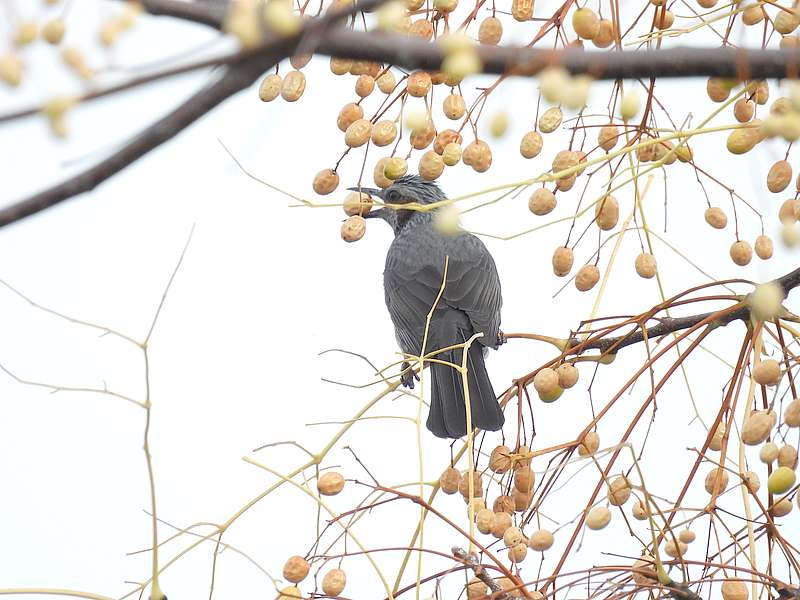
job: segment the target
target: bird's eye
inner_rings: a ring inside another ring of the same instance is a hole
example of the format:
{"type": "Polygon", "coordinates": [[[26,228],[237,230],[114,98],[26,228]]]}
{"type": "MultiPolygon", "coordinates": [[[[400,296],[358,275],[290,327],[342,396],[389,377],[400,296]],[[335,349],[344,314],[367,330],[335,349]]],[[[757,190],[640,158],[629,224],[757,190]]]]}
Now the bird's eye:
{"type": "Polygon", "coordinates": [[[394,203],[400,200],[400,193],[396,190],[392,189],[387,192],[386,196],[386,200],[392,203],[394,203]]]}

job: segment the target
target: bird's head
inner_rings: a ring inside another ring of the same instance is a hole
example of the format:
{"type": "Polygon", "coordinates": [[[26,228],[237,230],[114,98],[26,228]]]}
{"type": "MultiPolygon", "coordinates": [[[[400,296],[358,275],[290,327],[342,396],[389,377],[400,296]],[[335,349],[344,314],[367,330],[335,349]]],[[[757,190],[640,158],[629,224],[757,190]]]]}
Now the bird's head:
{"type": "Polygon", "coordinates": [[[399,205],[415,203],[423,205],[437,202],[446,199],[445,195],[436,183],[426,180],[418,175],[406,175],[397,179],[388,187],[384,189],[366,188],[360,188],[354,187],[349,189],[353,191],[360,191],[382,200],[387,206],[375,209],[366,214],[365,218],[381,218],[392,226],[396,233],[414,214],[430,214],[409,210],[404,210],[394,205],[399,205]]]}

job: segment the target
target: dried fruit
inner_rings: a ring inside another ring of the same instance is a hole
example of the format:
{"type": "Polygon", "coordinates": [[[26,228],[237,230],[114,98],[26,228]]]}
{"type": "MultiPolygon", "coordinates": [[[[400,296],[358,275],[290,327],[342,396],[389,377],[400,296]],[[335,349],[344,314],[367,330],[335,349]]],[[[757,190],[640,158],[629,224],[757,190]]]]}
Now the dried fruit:
{"type": "Polygon", "coordinates": [[[352,123],[345,132],[345,144],[349,147],[353,148],[362,146],[369,140],[372,133],[372,123],[366,119],[358,119],[352,123]]]}
{"type": "Polygon", "coordinates": [[[671,28],[674,23],[675,16],[671,11],[667,10],[659,10],[656,14],[656,24],[657,28],[663,30],[671,28]]]}
{"type": "Polygon", "coordinates": [[[664,551],[669,557],[677,558],[684,555],[688,547],[686,543],[680,541],[680,539],[676,545],[674,540],[670,540],[665,544],[664,551]]]}
{"type": "Polygon", "coordinates": [[[392,181],[385,176],[384,170],[390,159],[390,157],[384,157],[377,161],[373,170],[373,180],[378,187],[384,189],[391,185],[392,181]]]}
{"type": "Polygon", "coordinates": [[[790,427],[800,427],[800,399],[795,398],[787,405],[784,414],[784,423],[790,427]]]}
{"type": "Polygon", "coordinates": [[[421,38],[425,40],[430,40],[433,35],[433,26],[431,22],[423,18],[413,22],[408,32],[409,36],[421,38]]]}
{"type": "Polygon", "coordinates": [[[769,476],[767,484],[768,491],[772,494],[782,494],[788,491],[794,486],[796,479],[796,475],[793,469],[785,466],[780,466],[769,476]]]}
{"type": "Polygon", "coordinates": [[[466,109],[466,105],[463,96],[456,94],[449,94],[443,102],[443,112],[448,119],[457,120],[464,116],[466,109]]]}
{"type": "Polygon", "coordinates": [[[352,68],[353,62],[352,60],[343,58],[331,57],[330,62],[330,69],[333,74],[338,75],[343,75],[349,73],[351,68],[352,68]]]}
{"type": "Polygon", "coordinates": [[[432,181],[438,178],[442,173],[444,169],[444,163],[442,157],[433,150],[428,150],[420,159],[418,167],[418,172],[421,177],[429,181],[432,181]]]}
{"type": "Polygon", "coordinates": [[[705,210],[704,217],[707,223],[716,229],[724,229],[727,225],[727,216],[721,208],[717,207],[711,207],[705,210]]]}
{"type": "Polygon", "coordinates": [[[617,225],[619,218],[619,204],[615,197],[610,194],[606,194],[595,204],[595,219],[599,228],[605,231],[613,229],[617,225]]]}
{"type": "Polygon", "coordinates": [[[619,141],[619,135],[618,129],[614,124],[601,127],[598,134],[598,146],[607,152],[613,149],[619,141]]]}
{"type": "Polygon", "coordinates": [[[743,123],[750,121],[753,117],[755,109],[755,103],[745,98],[741,98],[734,103],[734,116],[736,120],[743,123]]]}
{"type": "Polygon", "coordinates": [[[764,411],[753,411],[749,416],[748,420],[742,429],[741,436],[743,442],[747,445],[759,445],[767,439],[774,424],[770,415],[764,411]]]}
{"type": "Polygon", "coordinates": [[[687,528],[682,530],[679,534],[679,540],[684,543],[688,544],[692,542],[696,539],[696,534],[690,529],[687,528]]]}
{"type": "Polygon", "coordinates": [[[516,512],[523,512],[531,506],[533,498],[533,494],[519,491],[517,488],[512,491],[512,499],[514,500],[515,508],[516,512]]]}
{"type": "Polygon", "coordinates": [[[728,483],[728,474],[723,468],[713,468],[707,475],[705,481],[705,490],[710,494],[718,495],[723,493],[727,489],[728,483]]]}
{"type": "Polygon", "coordinates": [[[490,134],[495,138],[500,138],[504,135],[508,128],[509,122],[508,114],[504,111],[499,111],[493,115],[490,121],[489,128],[490,134]]]}
{"type": "Polygon", "coordinates": [[[750,151],[759,141],[758,132],[753,128],[737,129],[730,133],[727,139],[726,146],[729,152],[739,155],[750,151]]]}
{"type": "Polygon", "coordinates": [[[558,388],[558,376],[554,369],[547,367],[541,369],[535,374],[533,382],[534,387],[539,394],[551,394],[554,390],[558,388]]]}
{"type": "Polygon", "coordinates": [[[344,571],[340,569],[332,569],[325,574],[322,583],[322,590],[326,595],[335,597],[340,595],[343,591],[346,585],[346,575],[344,571]]]}
{"type": "Polygon", "coordinates": [[[636,273],[641,277],[648,279],[652,278],[655,275],[657,266],[655,257],[651,254],[647,253],[641,253],[636,257],[635,264],[636,273]]]}
{"type": "Polygon", "coordinates": [[[18,55],[10,52],[0,56],[0,80],[13,87],[19,86],[22,80],[23,72],[23,65],[22,61],[18,55]]]}
{"type": "Polygon", "coordinates": [[[726,427],[725,423],[721,421],[715,429],[710,442],[709,448],[714,451],[720,451],[722,446],[723,438],[726,431],[726,427]]]}
{"type": "Polygon", "coordinates": [[[345,198],[343,205],[344,212],[349,216],[357,215],[362,216],[366,215],[372,209],[373,203],[372,199],[367,193],[361,192],[350,192],[345,198]]]}
{"type": "Polygon", "coordinates": [[[589,529],[596,530],[602,529],[609,524],[612,516],[611,512],[606,506],[596,506],[590,510],[586,518],[586,524],[589,529]]]}
{"type": "Polygon", "coordinates": [[[355,86],[355,92],[359,97],[364,98],[370,95],[374,89],[375,85],[375,81],[374,78],[367,74],[363,74],[358,77],[355,86]]]}
{"type": "Polygon", "coordinates": [[[479,26],[478,39],[481,44],[496,45],[498,44],[502,36],[503,31],[502,22],[494,16],[490,16],[483,20],[479,26]]]}
{"type": "MultiPolygon", "coordinates": [[[[340,473],[333,471],[328,471],[321,476],[318,480],[317,485],[320,494],[327,496],[335,495],[341,492],[345,484],[345,479],[340,473]]],[[[360,217],[355,216],[348,219],[359,219],[364,220],[360,217]]]]}
{"type": "Polygon", "coordinates": [[[723,102],[730,96],[731,88],[727,81],[714,77],[710,77],[707,82],[707,93],[710,99],[715,102],[723,102]]]}
{"type": "Polygon", "coordinates": [[[348,103],[341,109],[337,118],[337,126],[342,132],[346,131],[351,124],[356,121],[363,118],[364,114],[363,109],[360,105],[353,103],[348,103]]]}
{"type": "Polygon", "coordinates": [[[406,160],[399,157],[392,157],[385,163],[384,170],[384,174],[386,178],[393,181],[403,176],[407,173],[408,167],[406,160]]]}
{"type": "Polygon", "coordinates": [[[779,160],[774,163],[768,172],[767,181],[767,187],[771,193],[779,193],[787,188],[792,178],[792,169],[789,163],[784,160],[779,160]]]}
{"type": "Polygon", "coordinates": [[[379,147],[385,146],[393,142],[397,135],[397,129],[395,123],[390,120],[380,120],[373,126],[371,135],[372,143],[379,147]]]}
{"type": "Polygon", "coordinates": [[[798,452],[796,448],[790,445],[785,445],[780,448],[777,455],[777,459],[779,466],[784,466],[792,469],[796,468],[798,460],[798,452]]]}
{"type": "Polygon", "coordinates": [[[309,563],[302,557],[294,555],[289,558],[284,565],[283,570],[283,577],[287,580],[293,583],[297,583],[303,580],[308,574],[310,567],[309,563]]]}
{"type": "Polygon", "coordinates": [[[533,0],[512,0],[512,15],[515,20],[522,22],[532,19],[533,14],[533,0]]]}
{"type": "Polygon", "coordinates": [[[511,547],[522,542],[524,538],[522,531],[517,527],[512,526],[505,531],[503,535],[503,542],[507,547],[511,547]]]}
{"type": "Polygon", "coordinates": [[[595,265],[587,264],[580,268],[575,278],[575,285],[578,290],[584,292],[592,289],[599,280],[600,275],[599,268],[595,265]]]}
{"type": "Polygon", "coordinates": [[[554,542],[554,536],[549,530],[541,529],[532,534],[528,543],[530,548],[536,551],[543,552],[551,548],[554,542]]]}
{"type": "Polygon", "coordinates": [[[445,146],[442,155],[442,160],[446,166],[454,166],[461,160],[462,150],[459,143],[451,142],[445,146]]]}
{"type": "Polygon", "coordinates": [[[763,260],[767,260],[772,257],[774,249],[773,243],[770,237],[765,235],[761,235],[756,238],[754,246],[755,252],[758,257],[763,260]]]}
{"type": "Polygon", "coordinates": [[[530,131],[524,135],[520,143],[520,153],[523,157],[528,159],[536,157],[541,151],[543,144],[543,139],[540,133],[536,131],[530,131]]]}
{"type": "Polygon", "coordinates": [[[777,517],[781,517],[785,516],[791,512],[793,508],[792,502],[785,497],[777,502],[773,505],[772,510],[773,516],[777,517]]]}
{"type": "Polygon", "coordinates": [[[511,456],[511,450],[506,446],[502,445],[498,445],[491,452],[489,460],[489,469],[496,473],[504,473],[511,469],[513,462],[511,456]]]}
{"type": "Polygon", "coordinates": [[[396,79],[394,75],[391,71],[387,71],[377,78],[376,82],[380,91],[385,94],[389,94],[395,89],[396,85],[396,79]]]}
{"type": "Polygon", "coordinates": [[[647,585],[653,585],[657,580],[655,569],[655,561],[653,557],[648,555],[644,555],[633,563],[631,576],[635,584],[642,586],[647,585]]]}
{"type": "Polygon", "coordinates": [[[556,372],[558,376],[558,382],[559,386],[565,389],[568,389],[572,387],[577,383],[579,376],[578,369],[573,365],[569,363],[564,363],[557,368],[556,372]]]}
{"type": "Polygon", "coordinates": [[[745,266],[752,260],[752,249],[749,243],[743,240],[738,240],[731,245],[730,250],[730,256],[734,263],[740,266],[745,266]]]}
{"type": "Polygon", "coordinates": [[[485,597],[489,590],[487,584],[477,577],[471,577],[466,587],[466,596],[468,600],[474,600],[485,597]]]}
{"type": "Polygon", "coordinates": [[[587,456],[592,455],[599,449],[599,435],[594,431],[589,431],[582,439],[578,447],[578,452],[580,456],[587,456]]]}
{"type": "Polygon", "coordinates": [[[746,471],[742,476],[743,483],[748,490],[751,494],[755,494],[759,491],[760,487],[760,480],[757,474],[751,471],[746,471]]]}
{"type": "Polygon", "coordinates": [[[470,166],[477,172],[485,172],[492,165],[492,156],[490,148],[486,142],[479,140],[475,140],[466,147],[462,155],[462,159],[464,163],[470,166]]]}
{"type": "Polygon", "coordinates": [[[281,97],[288,102],[295,102],[303,95],[306,84],[305,75],[301,72],[296,70],[288,72],[283,80],[281,88],[281,97]]]}
{"type": "Polygon", "coordinates": [[[572,25],[575,32],[581,39],[591,40],[596,37],[599,31],[600,21],[596,13],[589,8],[578,8],[573,14],[572,19],[572,25]]]}
{"type": "Polygon", "coordinates": [[[648,519],[649,513],[645,505],[641,500],[637,500],[633,505],[631,511],[633,517],[638,520],[642,521],[648,519]]]}
{"type": "Polygon", "coordinates": [[[301,54],[296,54],[290,57],[290,63],[293,68],[299,70],[301,69],[309,63],[313,55],[309,53],[303,53],[301,54]]]}
{"type": "Polygon", "coordinates": [[[472,483],[472,497],[483,497],[483,487],[481,473],[464,471],[462,474],[458,489],[462,496],[469,498],[470,496],[470,483],[472,483]]]}
{"type": "Polygon", "coordinates": [[[538,123],[539,129],[544,133],[551,133],[557,129],[561,125],[563,118],[563,114],[560,108],[556,107],[551,107],[544,112],[540,117],[538,123]]]}
{"type": "Polygon", "coordinates": [[[607,495],[608,500],[611,505],[618,506],[624,505],[630,497],[631,493],[631,485],[628,479],[621,475],[616,477],[609,483],[607,495]]]}
{"type": "Polygon", "coordinates": [[[793,32],[800,24],[800,13],[797,12],[797,9],[783,9],[778,11],[773,22],[774,29],[779,33],[785,35],[793,32]]]}
{"type": "Polygon", "coordinates": [[[463,138],[459,133],[452,129],[446,129],[438,133],[434,141],[433,149],[439,154],[443,154],[444,148],[450,143],[462,144],[463,138]]]}
{"type": "Polygon", "coordinates": [[[287,586],[280,590],[276,600],[282,600],[299,599],[303,597],[299,589],[295,586],[287,586]]]}
{"type": "Polygon", "coordinates": [[[514,563],[519,563],[523,561],[526,557],[528,548],[527,544],[523,541],[509,548],[509,559],[514,563]]]}
{"type": "Polygon", "coordinates": [[[764,13],[761,5],[753,5],[744,9],[741,14],[743,24],[747,26],[752,26],[757,24],[764,19],[764,13]]]}
{"type": "Polygon", "coordinates": [[[606,48],[613,44],[616,35],[612,21],[607,19],[601,19],[598,24],[598,30],[591,42],[598,48],[606,48]]]}
{"type": "Polygon", "coordinates": [[[281,93],[282,83],[282,79],[279,75],[272,73],[274,74],[267,75],[262,82],[259,88],[259,96],[262,101],[267,102],[274,100],[281,93]]]}
{"type": "Polygon", "coordinates": [[[759,460],[765,464],[769,464],[776,460],[778,456],[779,450],[776,444],[772,442],[768,442],[762,446],[759,452],[759,460]]]}
{"type": "Polygon", "coordinates": [[[574,262],[574,253],[570,248],[564,247],[558,247],[554,252],[552,259],[553,270],[555,275],[561,277],[566,276],[570,272],[574,262]]]}
{"type": "Polygon", "coordinates": [[[506,530],[512,526],[512,519],[511,514],[505,512],[495,513],[494,525],[491,532],[494,537],[499,539],[503,537],[506,530]]]}
{"type": "Polygon", "coordinates": [[[410,95],[416,97],[422,97],[428,94],[432,84],[430,74],[425,71],[417,71],[410,74],[407,80],[407,90],[410,95]]]}
{"type": "Polygon", "coordinates": [[[760,385],[766,385],[773,386],[779,383],[781,376],[781,370],[780,365],[775,359],[765,359],[755,366],[753,370],[753,379],[760,385]]]}
{"type": "Polygon", "coordinates": [[[55,18],[46,22],[42,29],[42,37],[49,43],[55,45],[59,44],[62,40],[65,32],[65,25],[63,20],[59,18],[55,18]]]}
{"type": "Polygon", "coordinates": [[[484,534],[490,534],[493,528],[495,519],[495,513],[491,510],[484,508],[477,512],[475,517],[476,521],[476,525],[479,531],[484,534]]]}
{"type": "Polygon", "coordinates": [[[624,93],[620,102],[620,117],[626,122],[631,120],[638,114],[640,107],[640,99],[638,93],[633,90],[629,90],[624,93]]]}
{"type": "Polygon", "coordinates": [[[524,493],[531,493],[535,483],[535,473],[528,467],[523,467],[515,469],[514,474],[513,481],[515,489],[524,493]]]}
{"type": "Polygon", "coordinates": [[[418,149],[423,149],[429,146],[436,137],[436,131],[431,120],[428,119],[424,127],[419,129],[413,130],[410,137],[410,141],[413,148],[418,149]]]}
{"type": "Polygon", "coordinates": [[[339,181],[339,175],[331,169],[325,169],[317,173],[313,181],[313,188],[316,193],[322,195],[330,194],[332,192],[338,187],[339,181]]]}
{"type": "Polygon", "coordinates": [[[545,188],[538,188],[531,196],[528,203],[529,210],[535,215],[542,216],[551,212],[556,207],[556,198],[552,191],[545,188]]]}
{"type": "Polygon", "coordinates": [[[731,579],[723,582],[721,588],[721,593],[724,600],[747,600],[748,596],[748,588],[744,581],[737,579],[731,579]]]}

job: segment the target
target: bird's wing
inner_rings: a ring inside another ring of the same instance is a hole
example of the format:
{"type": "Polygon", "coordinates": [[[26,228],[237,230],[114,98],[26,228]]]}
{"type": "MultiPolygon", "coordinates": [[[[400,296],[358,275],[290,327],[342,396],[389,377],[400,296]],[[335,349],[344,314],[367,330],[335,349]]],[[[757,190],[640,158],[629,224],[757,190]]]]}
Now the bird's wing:
{"type": "Polygon", "coordinates": [[[493,258],[480,239],[470,234],[463,234],[449,239],[446,249],[450,257],[448,269],[447,285],[444,294],[444,298],[447,304],[464,312],[468,315],[475,332],[481,332],[485,335],[479,339],[481,345],[496,348],[500,325],[500,316],[502,301],[500,281],[493,258]]]}
{"type": "Polygon", "coordinates": [[[501,296],[499,279],[493,259],[481,241],[472,235],[465,234],[442,240],[442,244],[427,245],[423,253],[419,247],[411,248],[398,239],[388,254],[384,276],[386,303],[396,330],[396,336],[401,347],[406,353],[419,353],[427,317],[441,289],[446,256],[448,257],[447,282],[429,331],[429,348],[438,343],[445,344],[454,343],[449,339],[438,339],[440,331],[447,338],[451,337],[443,332],[452,330],[451,325],[485,333],[479,340],[482,345],[496,347],[500,323],[501,296]],[[455,310],[445,311],[448,307],[455,310]]]}
{"type": "Polygon", "coordinates": [[[384,273],[385,298],[387,307],[394,325],[398,342],[404,353],[419,354],[428,314],[436,300],[441,285],[443,268],[438,270],[428,262],[409,260],[409,255],[391,251],[387,256],[386,269],[384,273]]]}

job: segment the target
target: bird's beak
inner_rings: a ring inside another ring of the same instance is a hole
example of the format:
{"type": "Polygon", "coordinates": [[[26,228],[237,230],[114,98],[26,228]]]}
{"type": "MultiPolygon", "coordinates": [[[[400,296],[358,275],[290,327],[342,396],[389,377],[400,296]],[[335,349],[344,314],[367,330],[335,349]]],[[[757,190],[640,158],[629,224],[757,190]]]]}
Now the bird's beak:
{"type": "Polygon", "coordinates": [[[367,213],[362,216],[365,218],[382,218],[385,209],[383,208],[376,208],[378,209],[374,209],[367,213]]]}
{"type": "Polygon", "coordinates": [[[383,199],[383,194],[384,190],[380,189],[361,187],[351,187],[347,189],[350,191],[362,192],[368,194],[373,197],[377,197],[378,198],[383,199]]]}

